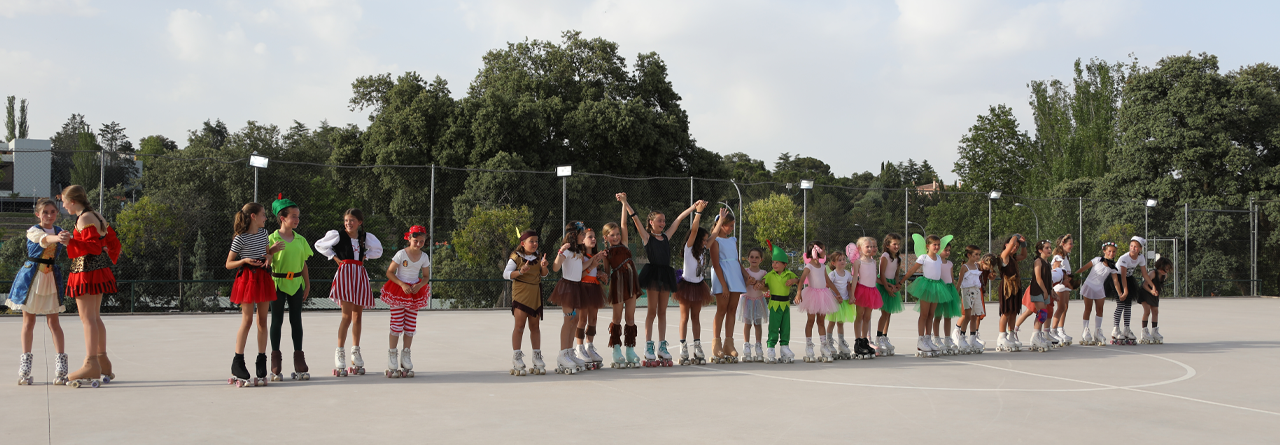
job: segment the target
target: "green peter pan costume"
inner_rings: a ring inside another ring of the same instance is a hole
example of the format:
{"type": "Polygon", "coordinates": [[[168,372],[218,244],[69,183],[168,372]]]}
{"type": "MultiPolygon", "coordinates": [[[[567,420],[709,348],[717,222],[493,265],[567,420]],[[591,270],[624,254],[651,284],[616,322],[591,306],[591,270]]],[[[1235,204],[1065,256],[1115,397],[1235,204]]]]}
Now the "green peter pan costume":
{"type": "MultiPolygon", "coordinates": [[[[780,273],[770,270],[763,279],[769,289],[770,297],[768,304],[769,310],[769,324],[768,347],[773,348],[779,343],[784,346],[789,345],[790,333],[790,300],[791,286],[787,285],[787,281],[798,278],[792,271],[786,270],[780,273]]],[[[789,257],[780,247],[772,246],[772,260],[778,262],[789,263],[789,257]]]]}

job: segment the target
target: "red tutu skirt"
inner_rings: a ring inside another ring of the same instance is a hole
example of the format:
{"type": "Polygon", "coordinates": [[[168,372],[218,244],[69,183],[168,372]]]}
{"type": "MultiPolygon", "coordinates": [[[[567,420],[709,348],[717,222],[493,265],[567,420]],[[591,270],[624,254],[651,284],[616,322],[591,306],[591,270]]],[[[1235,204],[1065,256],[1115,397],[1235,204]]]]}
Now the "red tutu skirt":
{"type": "Polygon", "coordinates": [[[259,267],[243,266],[237,272],[233,285],[230,297],[231,304],[250,304],[273,301],[276,299],[276,293],[275,284],[268,269],[259,267]]]}
{"type": "Polygon", "coordinates": [[[575,309],[590,309],[599,308],[602,304],[602,292],[597,300],[593,299],[588,288],[593,287],[599,288],[598,284],[590,284],[578,281],[573,281],[561,278],[557,283],[549,299],[550,303],[566,308],[575,309]]]}
{"type": "Polygon", "coordinates": [[[401,286],[388,280],[382,287],[380,297],[383,302],[389,306],[406,308],[415,310],[427,307],[431,296],[429,284],[424,286],[415,293],[411,294],[405,293],[401,286]]]}
{"type": "Polygon", "coordinates": [[[117,292],[116,281],[114,276],[110,268],[103,268],[92,271],[73,273],[69,274],[66,289],[66,296],[73,298],[90,295],[112,294],[117,292]]]}
{"type": "Polygon", "coordinates": [[[859,284],[855,284],[854,297],[854,305],[871,309],[880,309],[883,305],[883,301],[880,293],[877,289],[859,284]]]}
{"type": "Polygon", "coordinates": [[[692,282],[681,280],[678,285],[677,291],[672,296],[680,303],[695,306],[704,306],[709,304],[715,299],[710,291],[710,287],[704,282],[692,282]]]}

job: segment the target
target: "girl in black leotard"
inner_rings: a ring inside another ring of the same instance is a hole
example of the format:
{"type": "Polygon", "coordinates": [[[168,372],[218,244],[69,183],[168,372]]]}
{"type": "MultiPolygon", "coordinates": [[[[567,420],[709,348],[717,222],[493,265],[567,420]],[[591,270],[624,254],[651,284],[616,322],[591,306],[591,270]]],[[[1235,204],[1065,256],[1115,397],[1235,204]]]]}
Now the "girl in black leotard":
{"type": "Polygon", "coordinates": [[[671,253],[670,238],[684,219],[694,212],[696,204],[683,211],[668,228],[664,214],[656,211],[650,212],[647,225],[639,219],[628,203],[626,193],[619,195],[624,208],[637,229],[637,234],[641,237],[649,263],[644,266],[639,275],[639,286],[646,291],[647,298],[646,335],[647,342],[644,362],[645,366],[652,366],[656,363],[669,366],[671,357],[667,350],[666,334],[666,310],[669,296],[677,289],[675,271],[671,266],[671,253]],[[659,342],[656,352],[653,339],[654,323],[656,318],[659,342]]]}

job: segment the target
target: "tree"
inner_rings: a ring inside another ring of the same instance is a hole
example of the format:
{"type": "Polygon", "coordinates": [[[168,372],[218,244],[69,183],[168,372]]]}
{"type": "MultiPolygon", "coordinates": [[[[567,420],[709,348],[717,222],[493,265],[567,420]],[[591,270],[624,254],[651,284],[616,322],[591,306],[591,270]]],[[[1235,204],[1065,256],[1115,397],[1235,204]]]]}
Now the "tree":
{"type": "Polygon", "coordinates": [[[78,136],[78,142],[73,157],[74,165],[71,171],[70,180],[72,184],[82,185],[87,189],[96,188],[99,183],[100,170],[99,165],[99,153],[101,149],[94,134],[85,129],[78,136]]]}
{"type": "Polygon", "coordinates": [[[1031,160],[1024,156],[1032,142],[1026,132],[1019,130],[1017,121],[1009,107],[1002,104],[990,107],[988,114],[978,116],[977,121],[961,139],[958,149],[959,156],[952,171],[957,174],[966,189],[980,191],[1000,190],[1008,194],[1020,195],[1026,186],[1026,175],[1031,166],[1031,160]]]}
{"type": "Polygon", "coordinates": [[[754,227],[753,237],[759,245],[765,245],[767,240],[772,241],[775,246],[780,246],[792,250],[801,250],[800,242],[803,229],[800,214],[801,210],[790,197],[780,194],[773,194],[769,197],[751,202],[745,211],[748,222],[754,227]]]}
{"type": "Polygon", "coordinates": [[[17,128],[15,117],[15,96],[8,96],[6,99],[7,103],[6,108],[6,136],[3,142],[8,142],[13,140],[16,138],[17,128]]]}
{"type": "MultiPolygon", "coordinates": [[[[516,246],[520,231],[532,225],[532,212],[526,207],[502,206],[488,209],[476,208],[471,212],[472,216],[451,235],[455,248],[451,249],[457,257],[450,256],[443,268],[437,270],[437,276],[442,279],[461,278],[475,278],[481,276],[496,277],[510,252],[516,246]],[[461,263],[461,268],[447,263],[461,263]]],[[[440,282],[433,287],[433,295],[452,300],[451,307],[493,307],[494,299],[499,293],[478,293],[470,288],[470,283],[460,283],[440,282]]]]}
{"type": "Polygon", "coordinates": [[[140,148],[140,153],[144,155],[141,159],[145,167],[149,159],[156,156],[162,156],[171,154],[177,151],[178,147],[176,142],[160,135],[152,135],[141,139],[139,144],[140,148]]]}
{"type": "Polygon", "coordinates": [[[18,120],[17,125],[17,139],[24,139],[28,138],[29,130],[27,114],[27,99],[22,99],[20,103],[18,120]]]}
{"type": "Polygon", "coordinates": [[[65,187],[72,184],[71,173],[75,164],[74,159],[76,150],[80,148],[80,134],[87,131],[90,127],[82,114],[72,114],[62,126],[59,131],[50,137],[53,152],[51,163],[51,189],[60,191],[65,187]]]}

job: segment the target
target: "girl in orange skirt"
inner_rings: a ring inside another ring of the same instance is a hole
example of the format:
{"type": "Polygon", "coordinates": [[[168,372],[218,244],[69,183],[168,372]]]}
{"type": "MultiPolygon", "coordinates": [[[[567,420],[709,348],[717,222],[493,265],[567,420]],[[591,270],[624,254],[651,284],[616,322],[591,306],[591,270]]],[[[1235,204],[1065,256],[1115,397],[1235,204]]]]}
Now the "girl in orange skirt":
{"type": "MultiPolygon", "coordinates": [[[[270,303],[276,299],[274,282],[270,270],[272,247],[269,243],[269,233],[264,227],[268,216],[264,207],[257,203],[248,203],[235,215],[234,226],[235,233],[225,265],[228,270],[237,270],[230,298],[231,303],[240,305],[242,313],[232,365],[232,378],[228,380],[228,384],[262,386],[267,385],[267,362],[266,349],[268,337],[267,324],[270,303]],[[255,319],[256,312],[258,352],[255,365],[256,376],[251,381],[246,365],[244,355],[248,332],[255,319]]],[[[275,246],[282,248],[283,244],[275,246]]]]}
{"type": "Polygon", "coordinates": [[[580,310],[598,309],[603,303],[601,294],[594,293],[589,287],[597,285],[583,283],[584,270],[595,268],[604,257],[603,251],[591,258],[585,255],[584,242],[587,236],[585,225],[578,220],[566,224],[564,237],[565,242],[557,253],[552,270],[563,273],[550,297],[550,303],[561,306],[565,316],[560,336],[561,349],[558,355],[556,373],[571,374],[587,369],[586,362],[578,359],[573,352],[573,340],[580,310]]]}
{"type": "MultiPolygon", "coordinates": [[[[596,332],[596,323],[598,311],[605,303],[604,289],[602,285],[602,281],[598,276],[599,266],[604,260],[597,260],[594,266],[584,266],[582,281],[590,303],[584,306],[582,313],[578,318],[577,328],[575,333],[578,357],[587,364],[588,369],[600,369],[603,361],[596,351],[593,343],[596,332]]],[[[591,228],[586,228],[583,246],[584,261],[592,261],[592,257],[603,254],[598,248],[598,241],[595,233],[591,228]]]]}
{"type": "Polygon", "coordinates": [[[99,377],[104,383],[114,379],[111,363],[106,356],[106,340],[105,327],[100,316],[100,308],[103,294],[116,293],[116,281],[110,267],[116,263],[121,251],[121,246],[114,230],[99,213],[93,210],[84,188],[78,185],[71,185],[62,192],[63,207],[77,219],[75,232],[67,244],[68,257],[72,259],[71,272],[67,281],[66,296],[76,300],[76,308],[82,322],[87,355],[83,367],[69,375],[67,384],[77,388],[82,384],[91,384],[96,387],[99,377]]]}

